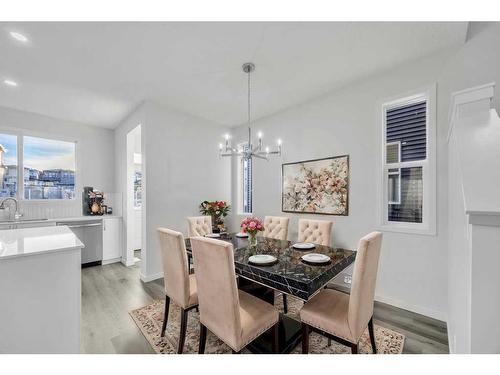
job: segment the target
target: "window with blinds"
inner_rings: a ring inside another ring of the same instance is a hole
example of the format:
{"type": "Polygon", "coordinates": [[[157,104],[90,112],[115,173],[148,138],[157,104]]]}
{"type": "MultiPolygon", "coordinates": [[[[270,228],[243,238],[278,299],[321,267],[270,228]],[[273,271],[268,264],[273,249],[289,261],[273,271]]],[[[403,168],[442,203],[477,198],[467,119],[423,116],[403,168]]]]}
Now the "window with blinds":
{"type": "MultiPolygon", "coordinates": [[[[245,214],[252,213],[252,205],[253,201],[252,186],[253,180],[252,161],[250,158],[249,160],[241,158],[240,161],[240,166],[238,175],[239,183],[239,191],[238,195],[239,205],[239,212],[245,214]]],[[[242,144],[238,147],[245,151],[248,146],[247,144],[242,144]]]]}
{"type": "Polygon", "coordinates": [[[424,97],[394,104],[384,108],[385,158],[384,175],[386,190],[385,194],[387,198],[386,202],[387,212],[386,221],[391,222],[422,223],[423,219],[424,187],[423,175],[427,157],[427,99],[424,97]]]}

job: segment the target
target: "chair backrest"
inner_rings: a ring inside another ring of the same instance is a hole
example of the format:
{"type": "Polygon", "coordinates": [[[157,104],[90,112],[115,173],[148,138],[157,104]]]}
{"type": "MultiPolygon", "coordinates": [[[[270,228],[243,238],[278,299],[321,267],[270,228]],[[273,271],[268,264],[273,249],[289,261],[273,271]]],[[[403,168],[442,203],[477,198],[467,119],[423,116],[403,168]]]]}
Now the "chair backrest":
{"type": "Polygon", "coordinates": [[[282,240],[287,240],[288,231],[289,217],[266,216],[264,220],[264,230],[261,235],[264,237],[282,240]]]}
{"type": "Polygon", "coordinates": [[[361,336],[373,314],[373,307],[378,268],[382,239],[382,233],[378,232],[373,232],[360,239],[352,276],[351,291],[349,303],[348,319],[348,323],[352,333],[357,337],[361,336]]]}
{"type": "Polygon", "coordinates": [[[320,245],[327,246],[331,246],[331,235],[332,227],[333,223],[330,221],[316,220],[300,219],[299,221],[298,242],[309,242],[320,245]]]}
{"type": "Polygon", "coordinates": [[[239,308],[239,298],[235,272],[233,245],[227,242],[209,238],[196,237],[190,239],[192,247],[196,281],[197,281],[200,322],[221,339],[228,343],[232,343],[235,347],[241,335],[241,324],[239,308]]]}
{"type": "Polygon", "coordinates": [[[165,289],[166,294],[176,303],[181,307],[185,308],[188,304],[190,294],[189,275],[187,255],[185,245],[183,234],[166,228],[158,228],[157,230],[159,235],[161,256],[163,268],[165,289]]]}
{"type": "Polygon", "coordinates": [[[196,217],[187,217],[188,225],[188,237],[202,237],[208,234],[212,233],[212,220],[211,216],[200,216],[196,217]]]}

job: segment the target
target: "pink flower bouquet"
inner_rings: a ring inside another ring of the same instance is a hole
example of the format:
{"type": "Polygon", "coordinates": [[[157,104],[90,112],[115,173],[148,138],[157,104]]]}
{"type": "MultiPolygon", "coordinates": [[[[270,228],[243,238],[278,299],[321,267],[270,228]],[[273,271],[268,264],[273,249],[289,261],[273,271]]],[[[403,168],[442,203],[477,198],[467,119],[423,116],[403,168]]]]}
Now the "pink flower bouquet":
{"type": "Polygon", "coordinates": [[[258,218],[254,217],[246,217],[241,223],[241,229],[243,233],[247,233],[250,235],[256,235],[259,231],[263,231],[264,230],[264,226],[262,221],[258,218]]]}
{"type": "Polygon", "coordinates": [[[259,231],[263,231],[264,230],[264,226],[262,221],[258,218],[254,217],[246,217],[241,223],[241,231],[244,233],[248,233],[249,235],[249,245],[253,247],[254,246],[256,246],[257,242],[256,235],[259,231]]]}

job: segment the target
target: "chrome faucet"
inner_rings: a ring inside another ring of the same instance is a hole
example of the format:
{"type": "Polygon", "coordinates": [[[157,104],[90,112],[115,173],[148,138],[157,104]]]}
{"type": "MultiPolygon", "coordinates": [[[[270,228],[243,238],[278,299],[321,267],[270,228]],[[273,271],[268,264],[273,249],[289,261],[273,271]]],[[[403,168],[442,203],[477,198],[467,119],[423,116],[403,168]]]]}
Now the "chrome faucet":
{"type": "Polygon", "coordinates": [[[20,219],[22,215],[18,210],[18,200],[15,198],[11,197],[7,197],[0,202],[0,210],[2,210],[6,208],[5,206],[5,202],[10,200],[14,202],[15,204],[15,209],[14,220],[16,220],[16,221],[20,219]]]}

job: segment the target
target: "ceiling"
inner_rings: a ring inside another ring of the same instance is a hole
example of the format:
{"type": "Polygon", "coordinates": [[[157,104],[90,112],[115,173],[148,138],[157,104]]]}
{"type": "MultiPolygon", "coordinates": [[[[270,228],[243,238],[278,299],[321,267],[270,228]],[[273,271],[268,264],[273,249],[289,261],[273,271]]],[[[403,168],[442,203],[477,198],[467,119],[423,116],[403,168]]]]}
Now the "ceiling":
{"type": "Polygon", "coordinates": [[[257,119],[305,101],[351,82],[401,64],[465,42],[467,22],[429,23],[425,22],[405,23],[261,23],[44,23],[0,23],[0,105],[97,126],[113,128],[143,100],[150,100],[223,125],[236,126],[246,121],[246,76],[241,69],[242,62],[253,61],[257,68],[252,77],[252,118],[257,119]],[[29,43],[20,43],[9,36],[10,31],[21,32],[29,38],[29,43]],[[3,84],[4,78],[18,81],[18,87],[10,87],[3,84]]]}

